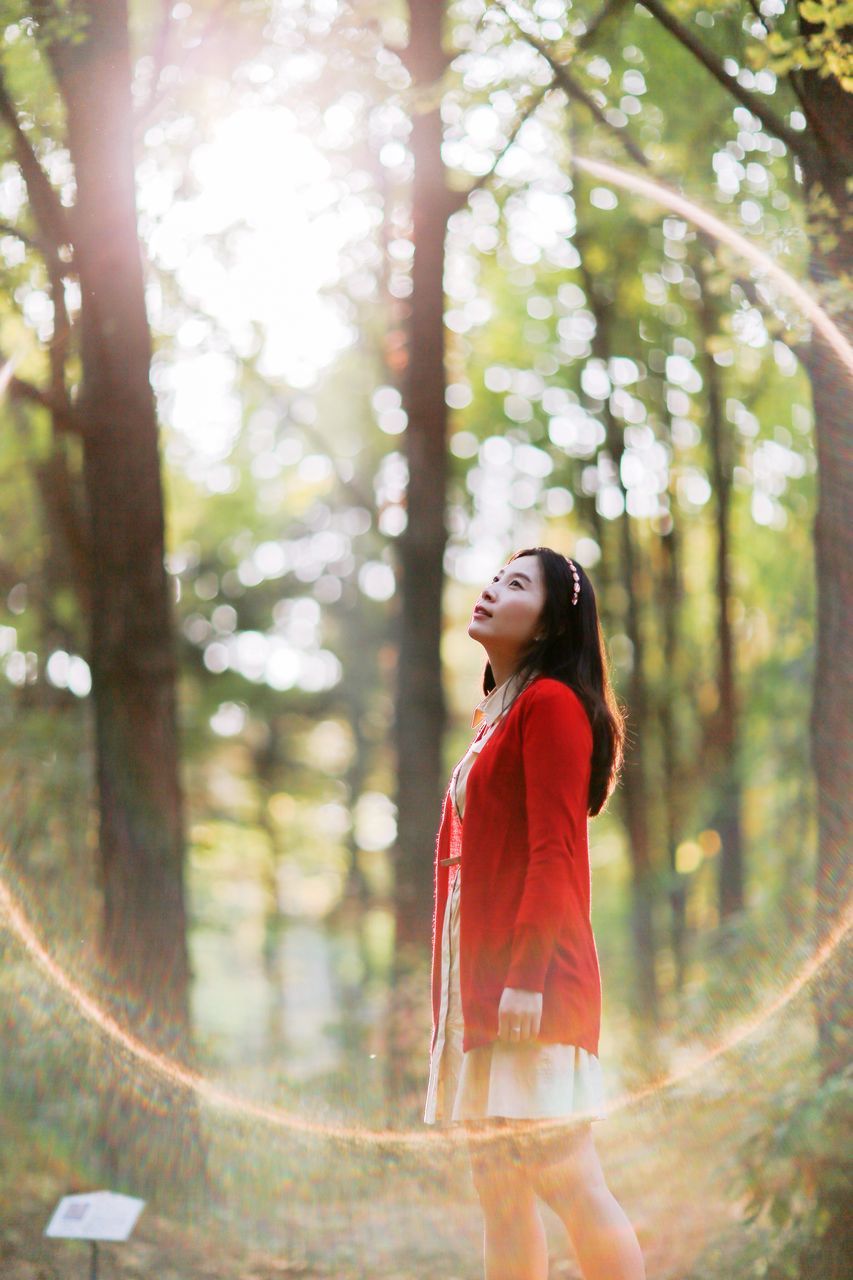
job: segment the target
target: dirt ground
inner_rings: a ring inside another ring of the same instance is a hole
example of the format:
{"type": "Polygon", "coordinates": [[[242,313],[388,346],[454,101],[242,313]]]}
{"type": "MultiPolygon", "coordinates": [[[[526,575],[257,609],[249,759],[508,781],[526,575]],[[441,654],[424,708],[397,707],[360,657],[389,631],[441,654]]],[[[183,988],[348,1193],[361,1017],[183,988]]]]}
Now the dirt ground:
{"type": "MultiPolygon", "coordinates": [[[[326,1181],[316,1164],[294,1194],[268,1206],[266,1229],[258,1218],[249,1232],[228,1209],[179,1223],[146,1208],[129,1243],[100,1247],[99,1280],[279,1280],[283,1277],[394,1278],[398,1280],[477,1280],[481,1275],[481,1220],[464,1156],[457,1153],[452,1176],[443,1179],[436,1160],[383,1175],[354,1156],[351,1179],[342,1155],[326,1181]],[[352,1186],[352,1199],[341,1199],[341,1183],[352,1186]]],[[[738,1256],[746,1235],[762,1228],[745,1226],[737,1190],[737,1138],[763,1077],[762,1053],[703,1069],[685,1085],[664,1090],[594,1126],[596,1143],[608,1183],[633,1221],[645,1254],[648,1280],[740,1280],[738,1256]]],[[[1,1171],[0,1274],[3,1280],[74,1280],[90,1276],[87,1244],[44,1239],[43,1231],[59,1198],[68,1192],[68,1175],[61,1163],[15,1141],[14,1159],[7,1144],[1,1171]]],[[[562,1225],[544,1208],[551,1255],[551,1276],[567,1280],[580,1275],[562,1225]]],[[[6,1117],[6,1140],[13,1138],[11,1118],[6,1117]]]]}

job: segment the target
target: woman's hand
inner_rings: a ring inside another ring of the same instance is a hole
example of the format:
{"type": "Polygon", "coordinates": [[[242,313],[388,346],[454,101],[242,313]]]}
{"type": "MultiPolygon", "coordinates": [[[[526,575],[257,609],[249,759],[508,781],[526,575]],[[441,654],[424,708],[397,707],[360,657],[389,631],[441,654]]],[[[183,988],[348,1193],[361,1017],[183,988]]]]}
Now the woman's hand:
{"type": "Polygon", "coordinates": [[[542,993],[506,987],[503,991],[499,1006],[499,1024],[498,1039],[513,1044],[519,1044],[536,1038],[539,1032],[541,1019],[543,998],[542,993]]]}

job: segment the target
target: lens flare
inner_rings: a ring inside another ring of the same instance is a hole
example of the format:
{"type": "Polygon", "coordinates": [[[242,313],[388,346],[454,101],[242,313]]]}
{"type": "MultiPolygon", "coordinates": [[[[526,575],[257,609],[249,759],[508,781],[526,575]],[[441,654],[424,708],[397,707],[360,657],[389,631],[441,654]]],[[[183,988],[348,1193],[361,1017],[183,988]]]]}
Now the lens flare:
{"type": "MultiPolygon", "coordinates": [[[[75,1007],[80,1017],[156,1076],[171,1085],[193,1092],[199,1100],[213,1108],[237,1114],[245,1119],[259,1121],[279,1129],[343,1143],[410,1148],[434,1144],[463,1142],[481,1146],[500,1139],[499,1133],[466,1131],[462,1126],[434,1131],[373,1130],[311,1121],[285,1109],[245,1099],[172,1058],[156,1052],[125,1029],[52,958],[8,886],[0,878],[0,907],[7,929],[12,932],[35,963],[75,1007]]],[[[853,907],[784,990],[752,1018],[744,1020],[715,1047],[697,1056],[694,1061],[638,1090],[623,1094],[607,1106],[609,1116],[631,1107],[650,1096],[683,1083],[746,1040],[794,998],[829,961],[837,945],[853,923],[853,907]]],[[[560,1127],[563,1122],[555,1121],[553,1126],[540,1122],[536,1129],[541,1132],[560,1127]]]]}
{"type": "Polygon", "coordinates": [[[853,377],[853,348],[843,334],[808,291],[765,252],[740,233],[693,201],[659,182],[603,161],[575,155],[571,162],[582,171],[663,205],[705,231],[715,240],[724,243],[767,273],[798,306],[833,349],[849,375],[853,377]]]}
{"type": "MultiPolygon", "coordinates": [[[[126,1053],[143,1069],[174,1086],[191,1092],[209,1107],[287,1132],[340,1143],[383,1148],[422,1148],[444,1144],[486,1145],[501,1138],[499,1134],[456,1127],[436,1130],[371,1129],[312,1121],[279,1107],[258,1103],[242,1097],[167,1055],[157,1053],[123,1027],[51,956],[7,884],[0,877],[0,924],[15,937],[35,964],[74,1007],[80,1018],[126,1053]]],[[[672,210],[765,272],[800,309],[830,346],[848,376],[853,376],[853,347],[808,290],[751,241],[698,204],[661,183],[606,162],[576,155],[571,162],[580,170],[672,210]]],[[[853,907],[846,909],[837,925],[783,990],[751,1017],[743,1020],[710,1049],[698,1052],[688,1063],[635,1091],[622,1094],[607,1106],[608,1115],[615,1115],[654,1095],[685,1082],[746,1041],[796,997],[829,964],[834,952],[853,924],[853,907]]],[[[15,363],[10,360],[0,371],[0,396],[8,386],[15,363]]],[[[553,1127],[538,1121],[537,1131],[553,1127]]],[[[563,1121],[554,1121],[553,1128],[562,1127],[563,1121]]]]}

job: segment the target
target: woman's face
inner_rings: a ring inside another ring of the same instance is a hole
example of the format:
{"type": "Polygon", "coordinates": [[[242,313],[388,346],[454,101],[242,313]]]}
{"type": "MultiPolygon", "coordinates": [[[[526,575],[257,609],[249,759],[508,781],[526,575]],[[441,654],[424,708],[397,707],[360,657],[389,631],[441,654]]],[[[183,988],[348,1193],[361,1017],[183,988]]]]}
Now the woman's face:
{"type": "Polygon", "coordinates": [[[504,566],[481,592],[468,627],[468,634],[482,643],[492,659],[499,658],[505,664],[515,664],[529,648],[534,639],[545,602],[545,589],[539,557],[535,554],[518,557],[504,566]]]}

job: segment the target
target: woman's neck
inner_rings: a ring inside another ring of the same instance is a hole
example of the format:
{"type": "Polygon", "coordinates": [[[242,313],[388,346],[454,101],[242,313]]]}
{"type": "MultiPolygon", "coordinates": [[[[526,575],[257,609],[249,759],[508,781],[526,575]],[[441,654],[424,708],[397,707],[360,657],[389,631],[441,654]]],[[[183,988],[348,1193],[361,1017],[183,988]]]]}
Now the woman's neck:
{"type": "Polygon", "coordinates": [[[490,663],[493,677],[495,681],[495,687],[498,688],[502,685],[516,672],[517,668],[514,664],[508,663],[503,663],[499,660],[490,659],[490,663]]]}

